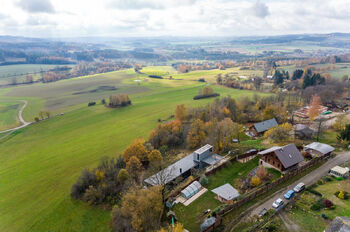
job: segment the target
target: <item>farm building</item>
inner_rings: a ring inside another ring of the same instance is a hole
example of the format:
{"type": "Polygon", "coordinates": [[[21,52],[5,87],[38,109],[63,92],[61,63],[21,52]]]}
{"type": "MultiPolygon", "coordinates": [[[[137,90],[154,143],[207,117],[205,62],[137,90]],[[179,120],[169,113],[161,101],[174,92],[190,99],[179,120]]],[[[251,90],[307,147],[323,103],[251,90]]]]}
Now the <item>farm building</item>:
{"type": "Polygon", "coordinates": [[[337,216],[327,227],[324,232],[345,232],[350,231],[350,218],[346,217],[342,216],[344,217],[337,216]]]}
{"type": "Polygon", "coordinates": [[[202,188],[201,184],[197,181],[195,181],[192,183],[183,190],[181,192],[181,196],[186,199],[189,199],[190,198],[201,190],[202,188]]]}
{"type": "Polygon", "coordinates": [[[240,195],[238,191],[229,184],[228,183],[212,190],[212,192],[216,194],[218,200],[224,203],[233,203],[233,200],[237,198],[240,195]]]}
{"type": "Polygon", "coordinates": [[[312,142],[314,143],[309,144],[304,147],[304,151],[307,152],[313,156],[323,156],[329,154],[330,154],[335,150],[334,147],[330,146],[330,145],[317,142],[312,142]]]}
{"type": "Polygon", "coordinates": [[[338,166],[336,166],[332,168],[329,172],[329,174],[337,177],[343,177],[345,178],[349,176],[349,168],[345,168],[338,166]]]}
{"type": "Polygon", "coordinates": [[[315,131],[313,130],[309,127],[303,124],[296,124],[294,127],[294,133],[296,138],[303,139],[312,139],[314,135],[315,131]]]}
{"type": "Polygon", "coordinates": [[[184,178],[188,177],[191,173],[191,169],[200,169],[204,168],[208,166],[214,165],[220,161],[223,157],[217,154],[213,153],[213,146],[207,144],[190,154],[171,165],[155,174],[145,180],[145,183],[153,186],[161,184],[168,184],[172,181],[178,177],[182,177],[184,178]]]}
{"type": "Polygon", "coordinates": [[[305,159],[304,158],[300,152],[295,145],[296,144],[290,144],[283,147],[275,146],[266,150],[262,151],[257,154],[261,156],[259,162],[262,165],[269,168],[274,168],[280,171],[286,171],[296,166],[301,162],[305,159]]]}
{"type": "Polygon", "coordinates": [[[278,124],[275,118],[274,118],[261,122],[253,124],[249,129],[248,132],[250,136],[255,137],[261,135],[265,132],[270,129],[278,126],[278,124]]]}

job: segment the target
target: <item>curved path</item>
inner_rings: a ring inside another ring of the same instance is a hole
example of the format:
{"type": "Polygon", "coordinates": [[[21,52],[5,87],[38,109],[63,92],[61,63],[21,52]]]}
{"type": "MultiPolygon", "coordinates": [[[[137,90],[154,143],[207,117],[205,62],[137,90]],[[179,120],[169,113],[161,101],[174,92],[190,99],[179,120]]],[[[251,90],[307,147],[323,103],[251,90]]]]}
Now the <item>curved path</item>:
{"type": "Polygon", "coordinates": [[[18,117],[20,121],[22,124],[22,125],[17,127],[1,131],[0,130],[0,134],[3,133],[14,131],[25,127],[31,124],[33,122],[29,122],[25,121],[22,115],[23,111],[27,105],[29,103],[25,100],[18,100],[20,101],[24,103],[24,104],[21,108],[18,113],[18,117]]]}

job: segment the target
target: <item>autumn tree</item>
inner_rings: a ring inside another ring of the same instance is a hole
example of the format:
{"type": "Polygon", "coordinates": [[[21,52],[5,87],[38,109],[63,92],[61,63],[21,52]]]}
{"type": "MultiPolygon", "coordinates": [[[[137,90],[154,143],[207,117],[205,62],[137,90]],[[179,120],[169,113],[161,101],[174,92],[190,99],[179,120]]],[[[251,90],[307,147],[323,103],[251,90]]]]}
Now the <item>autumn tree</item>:
{"type": "Polygon", "coordinates": [[[119,224],[122,220],[129,222],[132,228],[137,231],[143,232],[149,231],[153,231],[159,228],[160,224],[160,219],[163,209],[163,205],[161,197],[161,187],[156,186],[145,189],[143,188],[132,188],[125,193],[119,206],[115,206],[112,211],[112,220],[113,228],[117,231],[126,231],[119,228],[125,226],[119,224]]]}
{"type": "Polygon", "coordinates": [[[180,121],[182,122],[187,120],[187,110],[184,104],[180,104],[182,105],[177,105],[175,112],[175,119],[180,121]]]}
{"type": "Polygon", "coordinates": [[[130,178],[130,176],[126,169],[120,169],[119,174],[118,172],[117,180],[121,183],[123,183],[130,178]]]}
{"type": "Polygon", "coordinates": [[[204,122],[202,120],[198,119],[196,119],[192,124],[187,136],[187,142],[190,148],[196,148],[202,145],[206,137],[204,122]]]}
{"type": "Polygon", "coordinates": [[[308,115],[312,121],[322,112],[322,103],[321,98],[317,95],[313,95],[310,102],[308,113],[308,115]]]}
{"type": "Polygon", "coordinates": [[[214,90],[209,86],[205,86],[204,88],[199,90],[199,95],[201,95],[208,96],[213,94],[214,92],[214,90]]]}
{"type": "Polygon", "coordinates": [[[151,151],[148,155],[148,159],[151,165],[155,166],[159,166],[160,164],[163,160],[162,154],[161,154],[159,150],[155,149],[151,151]]]}
{"type": "Polygon", "coordinates": [[[260,186],[261,181],[259,177],[257,176],[253,176],[250,182],[250,185],[254,187],[258,186],[259,184],[260,186]]]}
{"type": "Polygon", "coordinates": [[[142,164],[139,159],[135,156],[131,156],[127,163],[126,164],[126,168],[129,174],[137,181],[138,175],[142,169],[142,164]]]}
{"type": "Polygon", "coordinates": [[[273,128],[269,129],[266,133],[265,131],[264,137],[267,139],[270,139],[272,142],[277,143],[281,143],[289,141],[291,139],[291,135],[290,135],[293,128],[291,124],[287,123],[285,123],[273,128]]]}
{"type": "Polygon", "coordinates": [[[266,178],[268,173],[267,174],[266,168],[262,165],[260,165],[257,170],[256,173],[257,177],[258,177],[262,180],[266,178]]]}
{"type": "Polygon", "coordinates": [[[170,226],[167,228],[163,228],[157,232],[183,232],[184,230],[184,228],[182,224],[180,223],[176,223],[174,227],[170,226]]]}
{"type": "Polygon", "coordinates": [[[345,114],[341,114],[343,115],[339,115],[336,119],[335,123],[333,124],[333,128],[338,132],[339,132],[345,129],[346,125],[350,123],[350,121],[345,114]]]}
{"type": "Polygon", "coordinates": [[[149,141],[152,145],[155,148],[159,148],[163,146],[172,147],[174,147],[183,143],[184,142],[183,127],[181,121],[177,120],[174,120],[174,121],[163,123],[158,124],[156,128],[151,132],[149,137],[149,141]]]}
{"type": "Polygon", "coordinates": [[[141,138],[140,139],[136,139],[124,150],[123,155],[124,162],[127,163],[132,156],[136,156],[137,157],[139,161],[144,162],[148,161],[148,155],[149,151],[147,149],[145,145],[145,140],[141,138]]]}
{"type": "Polygon", "coordinates": [[[33,76],[29,74],[27,74],[25,80],[26,83],[33,83],[33,76]]]}

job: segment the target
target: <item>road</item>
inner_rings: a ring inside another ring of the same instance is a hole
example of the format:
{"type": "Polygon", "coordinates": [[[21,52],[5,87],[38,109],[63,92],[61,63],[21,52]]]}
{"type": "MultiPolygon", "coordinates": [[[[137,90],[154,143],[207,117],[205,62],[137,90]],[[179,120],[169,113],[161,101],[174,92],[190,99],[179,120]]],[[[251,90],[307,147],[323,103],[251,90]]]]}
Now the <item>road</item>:
{"type": "Polygon", "coordinates": [[[20,101],[24,103],[24,104],[21,108],[18,113],[18,117],[22,125],[17,127],[1,131],[0,130],[0,134],[3,133],[9,132],[17,130],[21,128],[23,128],[31,124],[31,122],[29,122],[25,121],[22,115],[23,114],[23,110],[24,110],[28,103],[26,100],[18,100],[20,101]]]}
{"type": "Polygon", "coordinates": [[[287,187],[280,190],[274,194],[267,200],[263,203],[256,207],[250,214],[250,216],[258,215],[261,211],[261,210],[265,208],[268,210],[272,208],[272,204],[275,200],[279,198],[284,199],[284,201],[287,201],[283,196],[286,191],[294,188],[298,183],[302,182],[307,186],[309,186],[317,182],[317,180],[324,176],[328,174],[329,169],[333,168],[335,166],[340,165],[350,160],[350,152],[341,152],[335,157],[327,161],[327,162],[317,169],[306,175],[297,181],[287,187]]]}

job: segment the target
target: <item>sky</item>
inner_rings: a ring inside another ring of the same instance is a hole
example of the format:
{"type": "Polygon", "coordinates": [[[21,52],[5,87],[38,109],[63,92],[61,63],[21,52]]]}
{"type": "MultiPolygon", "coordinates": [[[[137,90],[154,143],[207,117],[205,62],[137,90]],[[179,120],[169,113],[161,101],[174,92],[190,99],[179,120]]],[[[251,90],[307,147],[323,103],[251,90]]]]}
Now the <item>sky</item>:
{"type": "Polygon", "coordinates": [[[313,33],[350,32],[350,0],[0,0],[0,35],[8,35],[38,37],[61,37],[102,36],[125,37],[132,36],[243,36],[258,35],[271,35],[313,33]]]}

